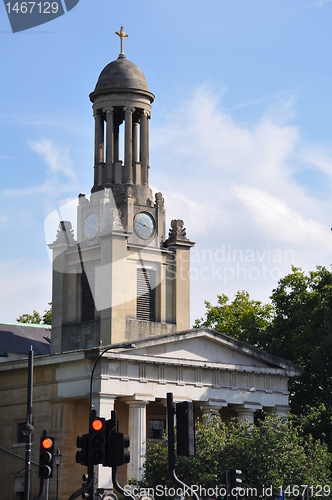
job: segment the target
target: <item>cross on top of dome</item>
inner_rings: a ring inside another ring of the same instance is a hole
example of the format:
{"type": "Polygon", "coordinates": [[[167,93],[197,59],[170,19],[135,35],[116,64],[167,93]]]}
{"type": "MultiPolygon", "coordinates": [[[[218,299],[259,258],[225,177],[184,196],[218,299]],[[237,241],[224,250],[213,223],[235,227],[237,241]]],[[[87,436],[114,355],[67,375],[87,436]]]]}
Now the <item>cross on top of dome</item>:
{"type": "Polygon", "coordinates": [[[123,42],[125,37],[128,37],[128,34],[126,34],[123,28],[123,26],[122,25],[120,31],[114,33],[117,34],[120,38],[120,50],[122,51],[119,53],[124,55],[123,46],[123,42]]]}

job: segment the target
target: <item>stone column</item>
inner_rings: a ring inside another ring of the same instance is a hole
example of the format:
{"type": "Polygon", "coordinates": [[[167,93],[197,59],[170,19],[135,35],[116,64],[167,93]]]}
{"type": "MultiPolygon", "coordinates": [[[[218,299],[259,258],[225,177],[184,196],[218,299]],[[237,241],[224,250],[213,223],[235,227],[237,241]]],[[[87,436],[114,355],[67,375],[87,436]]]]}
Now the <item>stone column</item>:
{"type": "Polygon", "coordinates": [[[222,400],[213,400],[213,399],[206,402],[205,402],[201,405],[202,413],[202,422],[203,424],[207,424],[211,422],[213,417],[212,413],[210,412],[214,411],[218,411],[223,407],[227,407],[228,405],[226,401],[222,400]]]}
{"type": "Polygon", "coordinates": [[[112,165],[114,162],[114,116],[113,112],[114,108],[112,107],[106,110],[106,177],[105,181],[112,182],[112,165]]]}
{"type": "Polygon", "coordinates": [[[149,168],[150,170],[149,161],[149,121],[150,117],[148,114],[147,125],[147,131],[146,136],[147,134],[147,138],[146,143],[147,141],[146,150],[146,154],[147,172],[147,185],[149,185],[149,168]]]}
{"type": "Polygon", "coordinates": [[[119,123],[114,123],[114,162],[118,162],[119,160],[119,123]]]}
{"type": "Polygon", "coordinates": [[[137,132],[138,126],[137,122],[134,122],[132,126],[132,162],[135,163],[137,162],[137,132]]]}
{"type": "Polygon", "coordinates": [[[94,185],[102,185],[103,181],[103,174],[104,152],[104,123],[103,114],[102,110],[97,110],[95,113],[95,174],[94,185]]]}
{"type": "Polygon", "coordinates": [[[261,410],[262,406],[258,403],[254,403],[246,402],[242,405],[234,404],[233,407],[237,414],[238,419],[241,423],[241,421],[245,421],[249,423],[253,423],[254,421],[254,414],[257,410],[261,410]]]}
{"type": "Polygon", "coordinates": [[[143,472],[143,464],[145,460],[146,448],[146,406],[149,402],[149,400],[139,400],[132,399],[128,400],[125,400],[129,407],[129,413],[128,434],[130,437],[130,462],[127,469],[129,478],[135,478],[139,480],[142,478],[143,472]]]}
{"type": "Polygon", "coordinates": [[[250,409],[237,409],[236,411],[238,419],[239,422],[244,421],[248,422],[249,423],[253,423],[254,421],[254,410],[250,409]]]}
{"type": "Polygon", "coordinates": [[[134,110],[133,108],[124,108],[125,114],[125,161],[124,159],[125,165],[125,184],[133,184],[132,177],[132,154],[133,150],[132,137],[132,117],[134,110]]]}
{"type": "Polygon", "coordinates": [[[142,185],[148,185],[148,174],[147,170],[148,162],[148,111],[143,111],[140,118],[140,160],[142,168],[142,185]]]}

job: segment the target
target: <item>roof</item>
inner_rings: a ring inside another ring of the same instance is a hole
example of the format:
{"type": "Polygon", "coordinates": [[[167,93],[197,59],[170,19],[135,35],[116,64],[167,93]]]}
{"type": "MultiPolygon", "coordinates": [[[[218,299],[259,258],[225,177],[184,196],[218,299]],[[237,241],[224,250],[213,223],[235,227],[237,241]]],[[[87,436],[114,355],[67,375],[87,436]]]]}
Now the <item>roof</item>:
{"type": "Polygon", "coordinates": [[[102,93],[118,90],[123,91],[142,91],[151,94],[144,75],[140,68],[135,64],[127,59],[124,54],[120,54],[118,58],[107,65],[100,74],[94,91],[91,95],[101,92],[102,93]]]}
{"type": "MultiPolygon", "coordinates": [[[[208,328],[193,329],[135,340],[109,346],[110,354],[114,349],[118,353],[123,352],[127,358],[138,356],[147,361],[150,357],[156,359],[160,362],[165,361],[179,362],[183,364],[195,364],[203,366],[218,365],[238,370],[252,370],[281,373],[290,377],[301,376],[302,369],[290,361],[282,359],[222,333],[208,328]]],[[[89,356],[89,352],[106,350],[108,346],[96,348],[86,351],[89,356]]]]}
{"type": "Polygon", "coordinates": [[[23,355],[27,355],[31,345],[36,355],[46,355],[50,353],[50,341],[46,340],[51,338],[51,327],[48,325],[36,325],[20,323],[0,323],[0,357],[8,357],[9,354],[23,355]]]}

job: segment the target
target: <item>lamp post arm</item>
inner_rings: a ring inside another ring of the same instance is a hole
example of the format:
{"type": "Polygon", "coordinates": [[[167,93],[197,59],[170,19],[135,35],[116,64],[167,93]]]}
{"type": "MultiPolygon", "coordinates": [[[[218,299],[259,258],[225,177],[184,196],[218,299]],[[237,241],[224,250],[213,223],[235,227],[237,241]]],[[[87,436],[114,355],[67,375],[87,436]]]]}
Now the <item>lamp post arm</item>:
{"type": "Polygon", "coordinates": [[[127,348],[131,348],[135,346],[134,344],[130,343],[124,343],[126,344],[118,345],[114,345],[110,346],[102,351],[99,355],[95,362],[91,373],[90,384],[90,394],[89,401],[90,413],[91,415],[92,405],[92,391],[93,379],[95,371],[96,368],[99,361],[105,353],[109,351],[114,349],[127,348]]]}

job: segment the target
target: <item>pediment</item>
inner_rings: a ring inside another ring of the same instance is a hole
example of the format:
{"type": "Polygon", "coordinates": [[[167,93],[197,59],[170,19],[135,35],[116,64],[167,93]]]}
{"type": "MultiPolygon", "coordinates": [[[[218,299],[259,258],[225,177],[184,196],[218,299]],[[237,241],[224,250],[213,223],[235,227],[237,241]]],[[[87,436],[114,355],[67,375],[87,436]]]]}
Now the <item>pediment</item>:
{"type": "Polygon", "coordinates": [[[134,348],[129,350],[133,355],[152,357],[171,360],[178,362],[182,360],[187,362],[190,361],[199,362],[203,365],[207,363],[217,363],[223,365],[227,365],[241,367],[257,367],[284,370],[294,372],[294,370],[301,373],[301,370],[292,363],[266,353],[218,332],[208,329],[193,329],[185,332],[180,332],[137,342],[134,348]]]}

